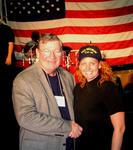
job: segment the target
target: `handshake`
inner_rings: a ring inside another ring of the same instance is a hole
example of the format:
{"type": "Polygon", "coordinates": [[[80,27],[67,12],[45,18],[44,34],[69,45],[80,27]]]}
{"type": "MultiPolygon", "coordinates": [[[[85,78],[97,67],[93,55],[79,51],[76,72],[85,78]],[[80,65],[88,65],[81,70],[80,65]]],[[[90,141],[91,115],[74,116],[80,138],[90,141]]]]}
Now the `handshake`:
{"type": "Polygon", "coordinates": [[[71,126],[72,124],[72,130],[69,134],[70,137],[72,138],[76,138],[80,136],[83,130],[81,126],[80,126],[74,121],[73,120],[71,126]]]}

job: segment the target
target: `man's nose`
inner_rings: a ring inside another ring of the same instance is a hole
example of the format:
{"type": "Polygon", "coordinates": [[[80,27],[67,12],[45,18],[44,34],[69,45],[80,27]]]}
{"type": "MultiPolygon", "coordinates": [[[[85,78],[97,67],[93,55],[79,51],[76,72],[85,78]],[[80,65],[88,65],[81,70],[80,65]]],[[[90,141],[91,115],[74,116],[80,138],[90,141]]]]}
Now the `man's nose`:
{"type": "Polygon", "coordinates": [[[55,54],[54,51],[51,51],[50,53],[50,57],[53,58],[55,58],[55,54]]]}

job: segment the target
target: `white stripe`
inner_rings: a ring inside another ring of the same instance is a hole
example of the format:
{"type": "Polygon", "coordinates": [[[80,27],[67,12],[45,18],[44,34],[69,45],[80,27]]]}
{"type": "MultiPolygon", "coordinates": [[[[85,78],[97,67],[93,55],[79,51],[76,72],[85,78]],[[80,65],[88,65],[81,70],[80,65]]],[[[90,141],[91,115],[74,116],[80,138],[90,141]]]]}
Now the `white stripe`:
{"type": "Polygon", "coordinates": [[[117,58],[129,56],[133,55],[133,47],[128,48],[122,49],[117,50],[119,49],[113,50],[105,50],[101,52],[105,55],[105,58],[117,58]]]}
{"type": "Polygon", "coordinates": [[[90,18],[84,19],[86,18],[80,19],[69,19],[71,18],[59,19],[50,21],[46,21],[30,22],[17,22],[9,21],[9,25],[14,29],[26,30],[30,29],[28,30],[43,29],[47,29],[60,27],[69,26],[78,27],[83,26],[87,27],[92,26],[98,26],[96,27],[105,26],[118,25],[122,24],[129,23],[133,22],[133,14],[128,15],[115,17],[105,18],[90,18]]]}
{"type": "Polygon", "coordinates": [[[86,34],[77,34],[79,35],[73,34],[59,35],[59,38],[64,42],[73,42],[77,43],[75,42],[79,43],[82,42],[80,43],[84,42],[82,43],[86,42],[90,42],[90,41],[94,43],[98,43],[113,42],[127,40],[133,39],[133,31],[129,31],[131,32],[125,32],[114,34],[105,34],[101,35],[100,33],[100,35],[96,34],[94,35],[88,34],[84,35],[86,34]]]}
{"type": "Polygon", "coordinates": [[[31,40],[30,36],[29,38],[23,37],[15,37],[15,45],[24,45],[29,41],[31,40]]]}
{"type": "Polygon", "coordinates": [[[129,1],[123,0],[111,0],[113,1],[101,2],[67,2],[65,3],[66,7],[66,10],[104,10],[118,8],[129,6],[133,5],[133,0],[127,0],[129,1]]]}

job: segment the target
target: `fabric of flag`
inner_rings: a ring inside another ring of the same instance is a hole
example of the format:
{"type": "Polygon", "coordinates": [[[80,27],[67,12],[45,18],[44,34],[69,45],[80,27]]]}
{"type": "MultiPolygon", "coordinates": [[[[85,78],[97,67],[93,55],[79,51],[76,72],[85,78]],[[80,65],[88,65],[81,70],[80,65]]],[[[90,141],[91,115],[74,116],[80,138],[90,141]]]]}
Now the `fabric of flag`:
{"type": "Polygon", "coordinates": [[[128,64],[133,64],[133,0],[80,0],[65,0],[65,2],[62,0],[11,0],[7,0],[8,19],[9,19],[8,23],[14,31],[15,35],[15,39],[16,51],[20,51],[26,42],[30,41],[30,38],[32,31],[38,31],[41,33],[53,33],[57,34],[62,41],[64,45],[70,47],[73,52],[77,52],[81,46],[91,43],[98,46],[102,50],[102,54],[104,55],[107,62],[112,66],[128,64]],[[60,15],[65,8],[65,15],[60,15]],[[13,5],[13,9],[11,5],[13,5]]]}

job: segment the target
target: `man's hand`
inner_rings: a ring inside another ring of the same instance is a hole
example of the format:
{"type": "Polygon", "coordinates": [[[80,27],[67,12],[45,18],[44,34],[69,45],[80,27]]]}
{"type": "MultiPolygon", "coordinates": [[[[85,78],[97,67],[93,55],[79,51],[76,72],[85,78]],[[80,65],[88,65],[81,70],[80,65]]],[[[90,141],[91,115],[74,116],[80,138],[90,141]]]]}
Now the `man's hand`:
{"type": "Polygon", "coordinates": [[[72,121],[72,130],[69,135],[71,138],[76,138],[80,136],[82,132],[83,128],[82,130],[82,126],[81,128],[76,122],[72,121]]]}

